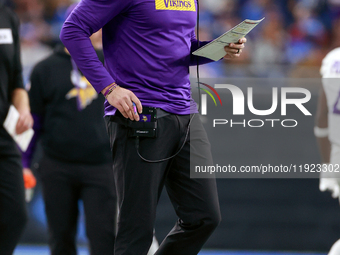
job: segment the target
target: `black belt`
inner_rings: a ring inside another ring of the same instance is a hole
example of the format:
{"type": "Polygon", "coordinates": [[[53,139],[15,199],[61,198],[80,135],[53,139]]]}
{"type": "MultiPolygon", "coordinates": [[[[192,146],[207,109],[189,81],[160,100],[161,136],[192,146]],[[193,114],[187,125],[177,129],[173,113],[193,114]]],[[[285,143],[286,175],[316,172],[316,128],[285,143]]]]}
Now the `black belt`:
{"type": "MultiPolygon", "coordinates": [[[[128,118],[126,118],[117,110],[116,109],[116,114],[110,116],[110,120],[111,122],[115,122],[119,124],[121,124],[127,127],[140,128],[156,128],[157,126],[157,122],[142,122],[132,121],[128,118]]],[[[167,116],[167,115],[171,115],[171,113],[165,111],[159,108],[157,108],[157,119],[167,116]]]]}

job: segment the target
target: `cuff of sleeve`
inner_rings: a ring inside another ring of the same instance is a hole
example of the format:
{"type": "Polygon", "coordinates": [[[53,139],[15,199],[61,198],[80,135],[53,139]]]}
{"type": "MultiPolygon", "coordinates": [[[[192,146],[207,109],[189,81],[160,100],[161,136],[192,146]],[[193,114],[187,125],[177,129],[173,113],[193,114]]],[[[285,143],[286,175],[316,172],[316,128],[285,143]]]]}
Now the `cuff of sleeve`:
{"type": "Polygon", "coordinates": [[[106,77],[106,78],[97,83],[94,83],[98,85],[93,85],[94,88],[98,94],[100,94],[102,90],[108,86],[109,85],[115,82],[115,80],[111,77],[106,77]]]}
{"type": "Polygon", "coordinates": [[[22,158],[22,162],[23,168],[30,168],[30,163],[28,159],[23,157],[22,158]]]}

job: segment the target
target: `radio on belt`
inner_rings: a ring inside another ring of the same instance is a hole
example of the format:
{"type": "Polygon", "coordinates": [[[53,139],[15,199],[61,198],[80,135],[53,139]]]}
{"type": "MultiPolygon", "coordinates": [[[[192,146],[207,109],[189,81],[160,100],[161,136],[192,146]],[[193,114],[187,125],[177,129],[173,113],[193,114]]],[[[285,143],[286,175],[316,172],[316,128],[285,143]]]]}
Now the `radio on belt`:
{"type": "Polygon", "coordinates": [[[129,136],[132,137],[138,137],[136,136],[143,137],[156,137],[157,135],[157,109],[154,107],[143,107],[142,113],[140,114],[139,115],[139,119],[140,118],[138,122],[132,121],[131,120],[130,126],[131,128],[129,132],[129,136]]]}

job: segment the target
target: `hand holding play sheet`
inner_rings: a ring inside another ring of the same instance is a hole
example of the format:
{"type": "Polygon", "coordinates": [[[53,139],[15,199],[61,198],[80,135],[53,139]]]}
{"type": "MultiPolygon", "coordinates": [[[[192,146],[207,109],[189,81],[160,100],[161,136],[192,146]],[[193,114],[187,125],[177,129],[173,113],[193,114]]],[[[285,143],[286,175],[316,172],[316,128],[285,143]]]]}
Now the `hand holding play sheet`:
{"type": "Polygon", "coordinates": [[[224,47],[232,43],[238,43],[240,39],[244,37],[264,19],[259,20],[245,20],[233,28],[216,39],[195,51],[191,54],[204,57],[217,61],[224,57],[226,54],[224,47]]]}
{"type": "Polygon", "coordinates": [[[34,134],[34,132],[32,128],[31,128],[20,134],[21,135],[16,134],[16,126],[20,116],[19,112],[16,109],[13,105],[11,105],[4,123],[3,125],[6,130],[12,137],[18,145],[22,151],[26,151],[29,144],[34,134]]]}

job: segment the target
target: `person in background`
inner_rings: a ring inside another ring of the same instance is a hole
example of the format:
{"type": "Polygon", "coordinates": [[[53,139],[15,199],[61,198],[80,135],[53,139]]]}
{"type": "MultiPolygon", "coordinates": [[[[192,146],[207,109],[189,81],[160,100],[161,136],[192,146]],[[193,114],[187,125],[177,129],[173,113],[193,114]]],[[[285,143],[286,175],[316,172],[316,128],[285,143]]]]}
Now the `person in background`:
{"type": "MultiPolygon", "coordinates": [[[[49,233],[49,243],[52,255],[76,255],[76,235],[78,216],[78,201],[83,200],[86,219],[86,231],[89,242],[89,247],[91,255],[102,254],[113,254],[115,230],[114,223],[116,200],[111,157],[104,122],[100,116],[103,111],[103,99],[98,97],[89,83],[77,69],[63,45],[58,45],[53,54],[36,65],[31,73],[29,94],[32,113],[35,123],[33,127],[35,135],[27,151],[23,153],[23,159],[24,171],[29,170],[38,139],[42,138],[43,156],[40,162],[38,170],[42,186],[49,233]]],[[[100,51],[97,52],[102,60],[102,55],[100,51]]]]}
{"type": "MultiPolygon", "coordinates": [[[[89,240],[90,254],[94,255],[113,254],[115,236],[116,198],[111,156],[109,143],[105,125],[102,115],[104,111],[104,98],[99,97],[89,82],[80,72],[64,46],[60,44],[55,49],[54,53],[46,59],[40,62],[34,67],[30,80],[30,89],[29,93],[31,104],[32,114],[35,120],[34,128],[36,135],[29,148],[23,155],[23,164],[28,170],[34,152],[37,138],[41,137],[44,154],[38,170],[40,174],[43,190],[43,196],[48,223],[50,248],[53,255],[71,255],[76,254],[76,234],[78,214],[78,200],[82,200],[84,204],[87,236],[89,240]]],[[[100,60],[103,61],[103,56],[101,48],[101,30],[91,36],[92,43],[100,60]]],[[[76,4],[70,6],[66,13],[67,17],[74,8],[76,4]]]]}
{"type": "Polygon", "coordinates": [[[11,104],[19,111],[19,119],[16,125],[16,134],[20,134],[27,130],[33,126],[33,119],[30,113],[29,99],[26,91],[23,86],[21,70],[22,71],[20,59],[19,24],[17,16],[8,8],[3,5],[3,1],[0,0],[0,254],[4,255],[8,255],[12,254],[17,244],[25,226],[27,219],[25,204],[25,198],[23,174],[21,162],[20,153],[14,141],[4,128],[3,124],[11,104]]]}
{"type": "MultiPolygon", "coordinates": [[[[321,72],[323,85],[320,92],[316,120],[316,125],[314,129],[315,135],[317,138],[321,155],[322,161],[324,164],[321,171],[319,188],[322,191],[330,190],[333,198],[340,198],[340,175],[339,171],[340,167],[340,48],[336,48],[329,53],[324,59],[322,63],[321,72]]],[[[328,255],[336,255],[340,254],[340,241],[339,239],[332,247],[328,255]]]]}

